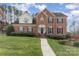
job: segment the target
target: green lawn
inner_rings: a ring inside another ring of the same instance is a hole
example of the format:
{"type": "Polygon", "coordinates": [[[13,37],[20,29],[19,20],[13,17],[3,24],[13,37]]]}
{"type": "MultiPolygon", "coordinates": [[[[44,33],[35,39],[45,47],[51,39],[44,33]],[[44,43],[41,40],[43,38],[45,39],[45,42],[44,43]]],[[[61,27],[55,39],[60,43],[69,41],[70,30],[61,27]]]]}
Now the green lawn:
{"type": "Polygon", "coordinates": [[[64,45],[59,44],[58,41],[59,40],[49,39],[48,38],[48,42],[53,49],[55,51],[56,55],[61,56],[79,56],[79,48],[70,46],[64,45]]]}
{"type": "Polygon", "coordinates": [[[39,38],[33,37],[20,37],[10,36],[0,35],[0,55],[3,55],[8,56],[6,55],[11,56],[9,55],[16,56],[20,56],[18,55],[25,56],[38,56],[42,55],[41,47],[40,46],[40,42],[39,38]]]}

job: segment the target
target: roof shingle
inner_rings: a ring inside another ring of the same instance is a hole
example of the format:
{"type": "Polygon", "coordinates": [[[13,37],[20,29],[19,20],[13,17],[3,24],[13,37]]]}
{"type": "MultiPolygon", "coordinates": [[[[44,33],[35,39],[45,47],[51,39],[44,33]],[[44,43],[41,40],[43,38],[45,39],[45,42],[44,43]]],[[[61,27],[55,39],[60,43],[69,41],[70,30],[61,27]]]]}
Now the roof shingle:
{"type": "Polygon", "coordinates": [[[67,17],[65,14],[61,13],[55,13],[53,12],[56,16],[61,17],[59,16],[63,16],[67,17]]]}

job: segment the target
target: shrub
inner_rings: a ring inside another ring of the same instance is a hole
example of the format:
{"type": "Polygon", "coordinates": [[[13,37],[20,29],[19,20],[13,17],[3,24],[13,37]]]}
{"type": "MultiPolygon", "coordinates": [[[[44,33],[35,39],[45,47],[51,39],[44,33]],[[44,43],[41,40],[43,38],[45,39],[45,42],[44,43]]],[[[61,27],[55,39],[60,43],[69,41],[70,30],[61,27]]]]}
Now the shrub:
{"type": "Polygon", "coordinates": [[[14,31],[14,29],[12,25],[8,25],[6,30],[6,34],[8,35],[12,34],[10,33],[14,31]]]}
{"type": "Polygon", "coordinates": [[[59,39],[66,39],[66,35],[47,35],[48,38],[59,39]]]}
{"type": "Polygon", "coordinates": [[[74,41],[74,46],[79,47],[79,41],[75,42],[74,41]]]}
{"type": "Polygon", "coordinates": [[[27,36],[32,37],[37,36],[33,34],[35,33],[31,33],[27,32],[29,33],[19,32],[13,32],[9,35],[14,36],[27,36]]]}
{"type": "Polygon", "coordinates": [[[66,37],[67,38],[71,38],[71,34],[67,34],[66,37]]]}
{"type": "Polygon", "coordinates": [[[60,39],[66,39],[66,35],[58,35],[57,38],[60,39]]]}

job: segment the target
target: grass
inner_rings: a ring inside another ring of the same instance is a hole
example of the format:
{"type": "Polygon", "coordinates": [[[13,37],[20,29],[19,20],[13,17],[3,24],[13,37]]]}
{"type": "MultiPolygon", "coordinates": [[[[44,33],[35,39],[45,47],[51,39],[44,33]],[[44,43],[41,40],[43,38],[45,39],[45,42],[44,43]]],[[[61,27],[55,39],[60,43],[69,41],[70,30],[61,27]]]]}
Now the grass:
{"type": "Polygon", "coordinates": [[[48,42],[58,57],[59,56],[79,56],[79,48],[77,47],[70,46],[64,45],[62,45],[58,43],[58,40],[50,39],[48,39],[48,42]]]}
{"type": "Polygon", "coordinates": [[[33,37],[20,37],[10,36],[0,35],[0,55],[5,56],[41,56],[42,54],[41,47],[40,46],[40,42],[39,38],[33,37]]]}

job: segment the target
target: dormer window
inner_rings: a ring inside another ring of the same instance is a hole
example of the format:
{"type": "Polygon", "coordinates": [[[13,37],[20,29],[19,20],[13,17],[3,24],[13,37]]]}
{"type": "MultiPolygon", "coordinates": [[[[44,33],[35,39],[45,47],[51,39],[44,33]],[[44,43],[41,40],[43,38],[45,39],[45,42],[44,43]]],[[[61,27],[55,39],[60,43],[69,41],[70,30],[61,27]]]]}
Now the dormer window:
{"type": "Polygon", "coordinates": [[[53,21],[52,22],[52,17],[48,17],[48,23],[52,23],[53,21]]]}

